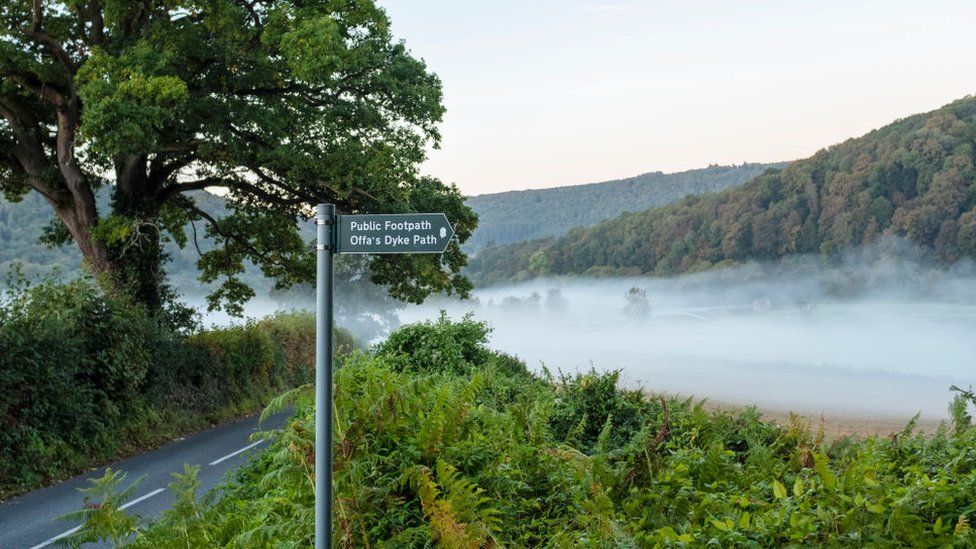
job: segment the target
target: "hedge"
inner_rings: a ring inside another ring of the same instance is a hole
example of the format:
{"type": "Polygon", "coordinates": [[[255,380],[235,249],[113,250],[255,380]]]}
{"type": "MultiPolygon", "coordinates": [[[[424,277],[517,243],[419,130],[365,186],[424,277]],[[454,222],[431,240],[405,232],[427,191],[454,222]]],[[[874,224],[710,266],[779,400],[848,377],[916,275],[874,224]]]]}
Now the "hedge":
{"type": "MultiPolygon", "coordinates": [[[[47,282],[6,291],[0,301],[0,499],[67,476],[82,469],[151,447],[181,434],[254,411],[275,394],[313,380],[315,319],[308,313],[287,313],[223,329],[177,331],[122,297],[104,295],[92,281],[83,279],[64,284],[47,282]]],[[[348,351],[353,344],[347,332],[339,331],[338,349],[348,351]]]]}

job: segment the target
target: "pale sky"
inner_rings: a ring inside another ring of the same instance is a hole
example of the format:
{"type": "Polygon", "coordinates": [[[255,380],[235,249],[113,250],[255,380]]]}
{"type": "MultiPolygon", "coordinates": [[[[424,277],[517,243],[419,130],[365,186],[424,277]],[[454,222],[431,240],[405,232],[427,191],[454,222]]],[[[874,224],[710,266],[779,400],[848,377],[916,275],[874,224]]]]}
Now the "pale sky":
{"type": "Polygon", "coordinates": [[[459,186],[468,195],[594,182],[656,171],[673,172],[716,164],[779,161],[806,157],[827,146],[864,133],[907,115],[934,109],[976,91],[976,2],[969,0],[869,0],[650,1],[542,0],[538,1],[380,0],[392,19],[394,33],[443,80],[446,108],[441,149],[432,151],[423,171],[459,186]]]}

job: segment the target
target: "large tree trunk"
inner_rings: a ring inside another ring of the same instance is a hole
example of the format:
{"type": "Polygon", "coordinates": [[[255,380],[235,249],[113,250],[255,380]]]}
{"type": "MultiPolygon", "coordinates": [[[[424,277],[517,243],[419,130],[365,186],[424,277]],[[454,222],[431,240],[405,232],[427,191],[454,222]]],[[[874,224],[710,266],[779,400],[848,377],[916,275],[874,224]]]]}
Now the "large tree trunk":
{"type": "Polygon", "coordinates": [[[125,240],[111,246],[113,278],[118,287],[130,293],[133,298],[151,311],[160,311],[164,305],[166,287],[164,271],[162,265],[165,258],[162,246],[161,229],[158,223],[159,207],[156,189],[147,174],[147,161],[145,156],[130,156],[116,162],[116,183],[112,204],[114,214],[126,218],[132,230],[125,240]]]}
{"type": "Polygon", "coordinates": [[[50,158],[45,150],[45,133],[40,120],[24,102],[10,97],[0,98],[0,114],[8,123],[16,141],[8,144],[27,185],[41,194],[50,205],[77,245],[90,269],[97,275],[110,272],[111,262],[107,246],[93,238],[91,233],[98,220],[95,199],[91,187],[74,156],[75,132],[79,117],[77,99],[65,99],[48,89],[49,100],[57,105],[56,167],[61,177],[61,182],[52,178],[50,158]]]}
{"type": "MultiPolygon", "coordinates": [[[[86,265],[96,277],[103,278],[113,270],[108,249],[103,243],[93,238],[92,232],[97,218],[78,214],[77,206],[74,200],[60,203],[56,202],[52,203],[57,216],[67,229],[73,240],[79,249],[86,265]]],[[[94,204],[94,197],[92,197],[92,204],[94,204]]]]}
{"type": "Polygon", "coordinates": [[[112,214],[126,218],[130,231],[125,237],[109,243],[92,235],[99,220],[94,194],[87,181],[79,180],[69,187],[72,191],[49,200],[58,217],[67,229],[82,255],[86,266],[107,291],[125,293],[152,312],[160,311],[165,303],[165,274],[162,268],[164,256],[158,223],[159,206],[146,174],[145,157],[129,157],[116,162],[116,183],[112,199],[112,214]]]}
{"type": "MultiPolygon", "coordinates": [[[[123,217],[125,224],[108,224],[110,230],[121,229],[107,238],[97,230],[105,218],[99,219],[94,190],[96,177],[86,172],[77,156],[82,105],[73,81],[80,65],[74,55],[86,57],[88,48],[82,44],[64,45],[46,31],[62,29],[44,29],[45,4],[34,0],[30,26],[24,27],[26,41],[40,47],[51,64],[34,66],[33,51],[29,54],[23,70],[5,71],[0,80],[5,86],[0,98],[0,117],[7,125],[0,134],[0,161],[23,177],[26,184],[44,196],[78,247],[87,266],[109,292],[125,292],[154,312],[162,310],[165,290],[161,265],[164,258],[158,224],[158,188],[166,174],[151,180],[147,175],[147,156],[120,157],[115,161],[116,187],[113,199],[113,214],[123,217]],[[8,81],[22,89],[11,94],[6,86],[8,81]],[[52,74],[48,68],[61,68],[61,75],[52,74]],[[53,120],[55,131],[52,137],[48,129],[53,120]],[[21,92],[29,92],[30,99],[21,92]]],[[[92,14],[92,42],[99,45],[104,38],[104,23],[96,1],[92,14]]],[[[138,17],[147,18],[149,12],[140,9],[138,17]]],[[[131,27],[135,20],[122,23],[131,27]]]]}
{"type": "Polygon", "coordinates": [[[155,222],[158,214],[155,190],[149,188],[147,174],[147,161],[145,156],[125,157],[116,161],[116,187],[113,199],[113,213],[125,217],[130,224],[131,233],[122,238],[107,243],[104,238],[97,238],[92,233],[99,220],[94,193],[90,182],[75,157],[75,138],[80,119],[80,107],[76,95],[63,100],[57,111],[56,149],[58,166],[70,196],[58,202],[55,209],[80,249],[89,267],[100,281],[110,291],[123,291],[153,312],[161,310],[163,303],[163,273],[161,267],[163,258],[159,229],[155,222]]]}

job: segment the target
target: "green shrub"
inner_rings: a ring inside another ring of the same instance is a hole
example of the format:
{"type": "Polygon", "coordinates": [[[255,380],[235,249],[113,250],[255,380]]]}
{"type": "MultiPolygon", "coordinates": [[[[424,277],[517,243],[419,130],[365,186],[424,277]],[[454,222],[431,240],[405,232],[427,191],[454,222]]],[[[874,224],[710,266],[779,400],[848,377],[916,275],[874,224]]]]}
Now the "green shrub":
{"type": "Polygon", "coordinates": [[[165,331],[147,317],[142,310],[120,299],[104,296],[84,280],[64,285],[48,282],[4,294],[0,310],[0,421],[0,495],[11,485],[36,483],[59,471],[79,466],[105,440],[106,435],[140,407],[146,377],[152,366],[152,351],[155,341],[166,337],[165,331]]]}
{"type": "Polygon", "coordinates": [[[651,412],[651,407],[642,391],[618,389],[619,371],[601,373],[593,370],[587,373],[570,376],[560,374],[558,380],[550,380],[554,385],[556,398],[549,425],[557,439],[573,443],[585,452],[590,452],[596,444],[602,431],[608,427],[611,432],[609,442],[615,448],[622,446],[638,433],[642,424],[642,414],[651,412]]]}
{"type": "Polygon", "coordinates": [[[952,385],[951,390],[957,393],[951,402],[948,409],[953,425],[955,434],[962,435],[972,428],[973,422],[973,418],[969,411],[970,406],[976,405],[976,394],[971,390],[965,390],[952,385]]]}
{"type": "Polygon", "coordinates": [[[376,354],[389,357],[394,368],[410,371],[469,373],[472,368],[485,362],[491,354],[485,346],[490,331],[486,323],[474,321],[469,314],[461,322],[451,322],[443,311],[438,320],[405,326],[395,331],[375,349],[376,354]]]}

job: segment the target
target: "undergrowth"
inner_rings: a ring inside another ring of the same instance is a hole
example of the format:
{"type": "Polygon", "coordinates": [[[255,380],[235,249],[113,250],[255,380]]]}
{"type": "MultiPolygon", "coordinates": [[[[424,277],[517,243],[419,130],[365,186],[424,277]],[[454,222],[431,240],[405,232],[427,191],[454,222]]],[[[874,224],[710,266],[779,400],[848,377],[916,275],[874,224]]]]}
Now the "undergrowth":
{"type": "MultiPolygon", "coordinates": [[[[335,373],[335,490],[334,543],[340,547],[680,547],[685,546],[750,547],[817,546],[852,547],[973,547],[976,537],[970,525],[976,504],[976,432],[966,411],[974,395],[962,390],[954,401],[954,423],[929,436],[914,435],[912,423],[894,437],[829,441],[796,419],[785,428],[763,421],[756,410],[710,411],[689,400],[646,396],[640,391],[617,388],[617,373],[533,376],[519,361],[485,348],[486,326],[468,319],[456,323],[442,320],[404,328],[370,353],[353,354],[335,373]]],[[[118,477],[101,479],[91,490],[101,504],[86,511],[87,525],[71,541],[125,539],[131,547],[308,547],[313,543],[314,429],[313,392],[305,386],[276,399],[269,411],[291,404],[297,412],[282,430],[258,435],[275,437],[270,449],[239,471],[216,502],[195,500],[195,469],[176,477],[173,487],[180,503],[158,522],[144,523],[116,512],[119,498],[108,498],[124,485],[118,477]]]]}

